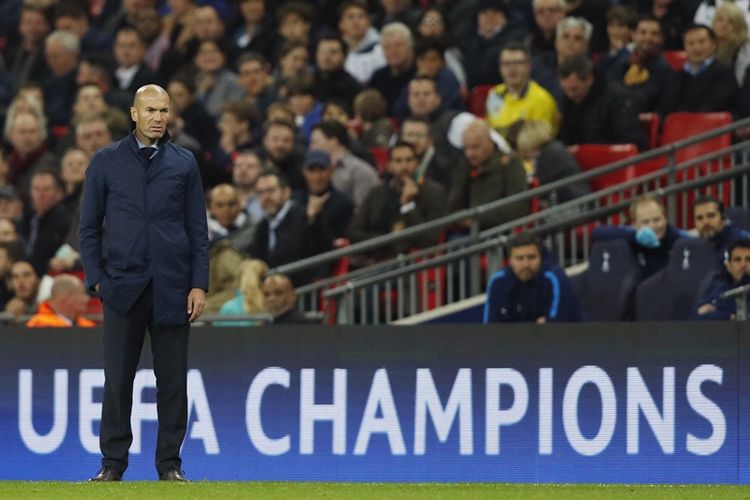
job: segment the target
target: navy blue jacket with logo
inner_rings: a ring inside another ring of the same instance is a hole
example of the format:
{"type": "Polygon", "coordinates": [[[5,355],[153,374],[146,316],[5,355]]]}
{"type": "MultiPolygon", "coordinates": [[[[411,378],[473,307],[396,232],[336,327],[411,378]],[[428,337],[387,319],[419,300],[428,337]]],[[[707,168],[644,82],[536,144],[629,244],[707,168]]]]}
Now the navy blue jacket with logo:
{"type": "Polygon", "coordinates": [[[568,322],[585,321],[587,317],[578,298],[563,271],[556,266],[544,265],[538,274],[528,282],[521,282],[508,266],[493,275],[488,285],[484,313],[484,323],[507,322],[534,322],[544,315],[547,322],[568,322]]]}
{"type": "Polygon", "coordinates": [[[208,235],[204,194],[199,171],[193,153],[162,138],[158,152],[147,166],[147,159],[139,154],[138,143],[132,134],[104,148],[95,154],[86,173],[79,231],[81,254],[88,288],[92,289],[99,282],[101,299],[120,314],[126,315],[149,282],[153,280],[154,322],[161,324],[184,324],[188,322],[187,297],[191,288],[208,289],[208,235]]]}

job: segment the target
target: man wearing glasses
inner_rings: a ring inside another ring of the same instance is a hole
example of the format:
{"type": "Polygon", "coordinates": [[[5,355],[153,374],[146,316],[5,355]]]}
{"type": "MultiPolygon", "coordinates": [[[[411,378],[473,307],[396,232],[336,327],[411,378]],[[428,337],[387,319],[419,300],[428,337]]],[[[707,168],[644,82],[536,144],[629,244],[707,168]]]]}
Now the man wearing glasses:
{"type": "Polygon", "coordinates": [[[511,124],[520,119],[531,120],[540,120],[548,123],[557,132],[559,120],[556,102],[550,93],[531,79],[531,56],[527,47],[522,42],[510,42],[500,51],[499,62],[499,70],[504,83],[498,85],[491,90],[487,98],[487,119],[492,128],[503,134],[511,124]]]}

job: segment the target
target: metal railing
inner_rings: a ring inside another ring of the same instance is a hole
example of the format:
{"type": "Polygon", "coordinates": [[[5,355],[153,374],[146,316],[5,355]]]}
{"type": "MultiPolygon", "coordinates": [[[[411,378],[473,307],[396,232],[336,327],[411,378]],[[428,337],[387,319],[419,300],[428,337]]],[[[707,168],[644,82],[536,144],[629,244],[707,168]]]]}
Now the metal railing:
{"type": "MultiPolygon", "coordinates": [[[[466,279],[472,279],[481,284],[487,283],[494,272],[501,267],[504,257],[505,244],[513,237],[513,222],[481,233],[484,240],[461,249],[385,272],[364,276],[347,282],[340,286],[327,290],[323,294],[336,312],[336,323],[343,324],[387,323],[409,315],[393,314],[387,303],[383,306],[383,294],[388,296],[391,290],[398,288],[399,299],[409,305],[411,314],[429,309],[419,295],[423,288],[402,290],[397,284],[403,282],[413,283],[422,274],[432,272],[434,288],[430,293],[434,293],[433,307],[452,303],[474,295],[461,284],[466,279]],[[467,260],[478,258],[485,263],[481,273],[471,274],[459,282],[457,290],[452,293],[451,277],[456,275],[456,269],[467,268],[467,260]],[[445,295],[441,294],[442,289],[448,290],[445,295]],[[444,288],[440,280],[445,280],[444,288]]],[[[574,238],[579,237],[578,230],[594,221],[599,221],[628,209],[632,199],[623,199],[609,205],[596,208],[585,213],[563,216],[527,229],[545,239],[554,247],[560,235],[569,234],[574,238]]],[[[719,173],[710,178],[691,180],[662,189],[658,192],[664,196],[687,193],[739,176],[747,179],[750,175],[750,161],[730,171],[719,173]]],[[[570,251],[570,245],[554,248],[560,251],[570,251]]]]}
{"type": "Polygon", "coordinates": [[[382,236],[276,268],[277,272],[290,273],[328,264],[347,256],[360,256],[427,231],[444,230],[467,218],[473,222],[468,234],[454,235],[445,243],[398,256],[339,276],[332,277],[298,288],[301,309],[309,311],[328,310],[330,322],[339,307],[331,307],[330,299],[338,300],[336,294],[331,294],[329,289],[356,288],[363,283],[371,283],[374,276],[391,276],[395,281],[378,292],[377,301],[371,291],[359,297],[359,303],[369,303],[379,311],[367,310],[356,318],[361,322],[391,321],[422,310],[453,302],[478,293],[482,290],[482,270],[486,273],[497,268],[504,258],[502,246],[497,244],[518,228],[533,228],[545,223],[549,229],[551,221],[567,221],[567,227],[546,234],[547,242],[555,250],[559,263],[571,266],[588,258],[590,224],[624,222],[623,212],[637,194],[655,192],[665,196],[672,223],[682,227],[686,225],[692,195],[701,187],[712,186],[712,193],[733,205],[748,200],[748,175],[737,167],[744,164],[750,141],[744,142],[678,163],[678,155],[688,148],[750,125],[750,118],[646,152],[633,158],[619,161],[563,179],[481,206],[465,210],[392,234],[382,236]],[[500,210],[512,203],[543,197],[577,182],[585,182],[626,169],[651,163],[651,172],[631,180],[529,215],[503,225],[480,231],[478,221],[481,215],[494,210],[500,210]],[[485,252],[463,250],[491,239],[496,239],[495,245],[489,244],[485,252]],[[430,262],[442,262],[446,267],[430,266],[430,262]],[[705,184],[692,182],[709,179],[705,184]]]}
{"type": "Polygon", "coordinates": [[[750,292],[750,285],[744,285],[728,290],[720,295],[720,299],[735,299],[736,311],[735,320],[740,321],[746,321],[748,316],[747,303],[747,297],[750,292]]]}

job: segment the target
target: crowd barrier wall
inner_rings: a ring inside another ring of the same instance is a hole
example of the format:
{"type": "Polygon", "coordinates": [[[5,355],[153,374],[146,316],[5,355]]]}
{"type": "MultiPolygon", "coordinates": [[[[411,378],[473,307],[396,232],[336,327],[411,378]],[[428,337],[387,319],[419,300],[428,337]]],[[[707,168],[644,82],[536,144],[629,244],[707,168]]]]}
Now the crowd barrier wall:
{"type": "MultiPolygon", "coordinates": [[[[322,327],[194,328],[191,334],[189,384],[190,418],[183,450],[183,467],[191,479],[289,481],[677,483],[750,483],[750,327],[743,323],[701,323],[672,323],[536,325],[429,325],[410,327],[322,327]]],[[[103,382],[100,330],[32,330],[8,328],[2,332],[0,354],[0,479],[84,481],[99,467],[98,434],[103,382]]],[[[156,429],[155,381],[147,345],[134,387],[133,442],[126,480],[156,479],[153,462],[156,429]]]]}

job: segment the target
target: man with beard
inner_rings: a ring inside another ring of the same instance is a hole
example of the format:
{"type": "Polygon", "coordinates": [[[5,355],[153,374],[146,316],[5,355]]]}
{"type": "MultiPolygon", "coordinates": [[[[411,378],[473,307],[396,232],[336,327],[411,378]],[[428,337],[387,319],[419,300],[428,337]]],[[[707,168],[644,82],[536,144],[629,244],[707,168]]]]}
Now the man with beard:
{"type": "Polygon", "coordinates": [[[723,202],[711,196],[700,196],[693,202],[693,211],[695,230],[701,238],[708,239],[713,245],[717,258],[717,263],[721,266],[729,259],[728,250],[731,245],[739,239],[750,239],[750,233],[733,226],[725,217],[725,208],[723,202]]]}
{"type": "Polygon", "coordinates": [[[265,159],[285,176],[292,190],[302,189],[305,185],[301,170],[304,159],[304,152],[302,148],[296,146],[295,136],[296,130],[292,123],[281,120],[272,120],[266,127],[262,142],[262,151],[265,159]]]}
{"type": "Polygon", "coordinates": [[[528,233],[521,233],[510,242],[509,265],[493,275],[487,287],[487,297],[484,310],[484,323],[507,322],[531,322],[535,323],[581,321],[586,318],[580,303],[565,275],[564,271],[544,260],[542,245],[537,237],[528,233]]]}
{"type": "MultiPolygon", "coordinates": [[[[256,191],[260,198],[266,217],[257,225],[253,243],[250,250],[250,255],[264,261],[272,268],[293,262],[331,249],[333,242],[327,239],[319,224],[309,222],[306,208],[291,199],[292,191],[288,182],[283,175],[272,169],[267,169],[260,174],[256,182],[256,191]]],[[[327,267],[299,272],[292,277],[297,286],[325,273],[327,267]]]]}
{"type": "Polygon", "coordinates": [[[610,79],[622,83],[635,100],[635,107],[640,112],[651,112],[655,111],[664,88],[672,70],[661,53],[664,39],[661,25],[657,19],[649,15],[644,15],[639,19],[633,38],[633,43],[628,46],[629,57],[616,61],[606,76],[610,79]]]}
{"type": "Polygon", "coordinates": [[[723,269],[716,274],[712,279],[705,294],[701,297],[691,319],[710,320],[736,320],[736,299],[721,299],[721,294],[727,291],[740,286],[747,286],[750,282],[750,240],[742,238],[737,240],[729,247],[727,260],[723,269]]]}

